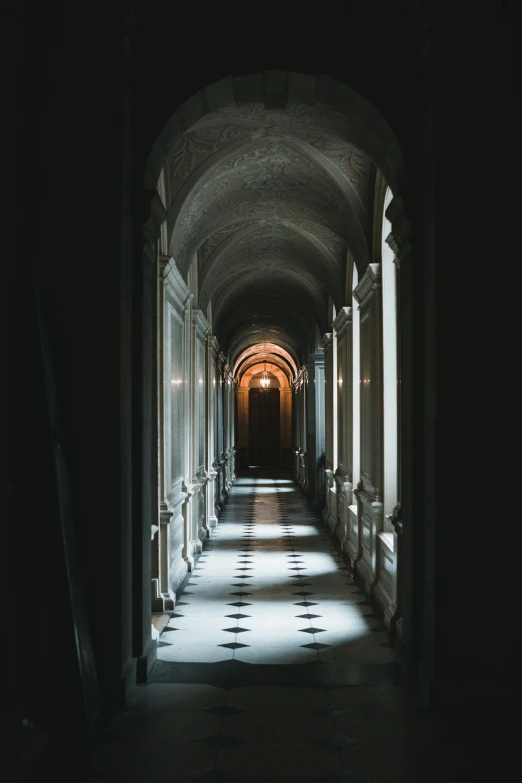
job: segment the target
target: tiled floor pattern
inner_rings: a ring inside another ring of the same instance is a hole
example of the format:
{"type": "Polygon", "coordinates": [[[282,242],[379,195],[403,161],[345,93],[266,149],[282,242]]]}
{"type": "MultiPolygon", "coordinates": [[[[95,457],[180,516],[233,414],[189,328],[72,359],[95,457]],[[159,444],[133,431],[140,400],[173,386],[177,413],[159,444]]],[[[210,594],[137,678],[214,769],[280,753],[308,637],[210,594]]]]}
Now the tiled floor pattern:
{"type": "Polygon", "coordinates": [[[289,478],[248,477],[238,480],[215,537],[210,540],[195,568],[175,612],[160,637],[158,655],[162,661],[215,662],[232,659],[246,662],[267,664],[347,661],[365,663],[387,663],[395,659],[387,637],[314,514],[308,509],[289,478]]]}
{"type": "Polygon", "coordinates": [[[401,683],[387,635],[348,573],[329,538],[287,475],[282,472],[249,470],[237,482],[216,533],[208,543],[171,618],[160,636],[159,659],[147,684],[136,687],[126,709],[115,713],[93,756],[89,780],[155,783],[218,783],[224,781],[258,783],[345,782],[407,780],[430,781],[469,779],[465,760],[439,722],[419,705],[415,695],[401,683]]]}

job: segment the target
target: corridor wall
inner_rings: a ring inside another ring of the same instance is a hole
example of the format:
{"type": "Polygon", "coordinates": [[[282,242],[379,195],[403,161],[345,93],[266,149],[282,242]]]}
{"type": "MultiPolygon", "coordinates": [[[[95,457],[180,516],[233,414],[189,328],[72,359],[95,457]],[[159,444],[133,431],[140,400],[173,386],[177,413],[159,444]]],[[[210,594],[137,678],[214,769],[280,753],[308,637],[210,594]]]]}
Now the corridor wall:
{"type": "Polygon", "coordinates": [[[173,258],[162,257],[158,266],[160,277],[159,293],[158,386],[159,478],[159,529],[152,529],[153,607],[156,611],[174,608],[177,594],[204,543],[216,527],[230,489],[235,481],[236,422],[235,409],[235,380],[204,313],[194,306],[194,293],[179,271],[173,258]]]}
{"type": "Polygon", "coordinates": [[[383,611],[386,625],[400,637],[402,629],[399,585],[400,515],[399,412],[398,408],[400,377],[397,319],[399,314],[398,263],[399,243],[394,239],[390,221],[383,216],[385,210],[397,218],[400,210],[383,182],[378,180],[381,198],[376,198],[374,221],[380,228],[375,237],[377,248],[376,256],[382,263],[369,263],[359,277],[355,263],[347,278],[353,281],[353,305],[341,308],[332,323],[331,331],[324,334],[326,448],[325,483],[327,488],[323,518],[351,563],[351,568],[362,580],[367,594],[378,602],[383,611]],[[387,287],[383,295],[383,263],[387,264],[385,279],[387,287]]]}

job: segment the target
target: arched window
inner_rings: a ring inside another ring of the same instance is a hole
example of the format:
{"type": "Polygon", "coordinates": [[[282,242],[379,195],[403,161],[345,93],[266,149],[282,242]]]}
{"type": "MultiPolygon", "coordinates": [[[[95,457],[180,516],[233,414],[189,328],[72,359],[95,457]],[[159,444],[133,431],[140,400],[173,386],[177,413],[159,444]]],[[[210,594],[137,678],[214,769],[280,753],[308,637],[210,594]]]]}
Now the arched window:
{"type": "Polygon", "coordinates": [[[386,216],[386,211],[393,197],[392,191],[388,188],[384,199],[381,247],[382,270],[383,320],[383,368],[384,392],[384,530],[390,533],[393,529],[386,517],[391,514],[398,500],[398,426],[397,359],[397,292],[395,259],[393,251],[386,240],[391,235],[391,225],[386,216]]]}

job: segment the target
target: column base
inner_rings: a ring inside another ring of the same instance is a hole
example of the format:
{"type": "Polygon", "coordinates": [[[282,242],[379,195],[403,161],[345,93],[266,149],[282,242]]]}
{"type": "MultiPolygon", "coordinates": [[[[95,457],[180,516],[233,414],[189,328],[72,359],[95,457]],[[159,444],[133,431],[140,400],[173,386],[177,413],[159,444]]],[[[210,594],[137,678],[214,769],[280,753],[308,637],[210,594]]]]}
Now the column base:
{"type": "Polygon", "coordinates": [[[350,563],[350,567],[352,571],[356,569],[361,557],[361,554],[359,550],[357,545],[350,539],[348,539],[345,551],[349,559],[350,563]]]}
{"type": "Polygon", "coordinates": [[[393,602],[379,580],[375,585],[374,592],[375,599],[383,611],[383,616],[385,627],[390,634],[395,634],[397,621],[399,619],[397,606],[393,602]]]}
{"type": "Polygon", "coordinates": [[[377,582],[377,578],[370,566],[364,558],[362,558],[358,561],[357,568],[357,573],[363,581],[363,588],[365,593],[369,598],[373,599],[377,582]]]}

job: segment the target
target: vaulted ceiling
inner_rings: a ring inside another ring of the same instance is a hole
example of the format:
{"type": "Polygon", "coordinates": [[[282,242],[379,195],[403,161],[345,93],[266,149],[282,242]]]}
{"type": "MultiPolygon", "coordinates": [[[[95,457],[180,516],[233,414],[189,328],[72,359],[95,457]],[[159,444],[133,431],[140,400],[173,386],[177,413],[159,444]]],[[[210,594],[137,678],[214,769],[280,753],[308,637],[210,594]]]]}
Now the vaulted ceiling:
{"type": "Polygon", "coordinates": [[[168,215],[169,251],[185,275],[197,258],[199,294],[198,305],[204,312],[212,303],[213,330],[236,370],[241,373],[255,361],[271,361],[284,367],[290,378],[314,347],[314,333],[327,331],[329,296],[337,308],[344,304],[347,253],[364,264],[370,259],[373,186],[376,169],[369,156],[351,142],[346,113],[321,104],[288,103],[286,109],[268,109],[261,103],[229,104],[207,114],[179,136],[168,157],[168,215]],[[285,359],[268,345],[279,347],[291,360],[285,359]],[[248,355],[248,361],[241,361],[241,355],[248,355]]]}

